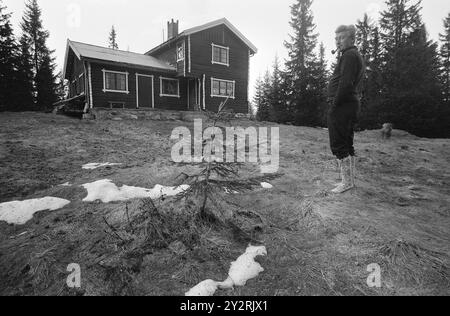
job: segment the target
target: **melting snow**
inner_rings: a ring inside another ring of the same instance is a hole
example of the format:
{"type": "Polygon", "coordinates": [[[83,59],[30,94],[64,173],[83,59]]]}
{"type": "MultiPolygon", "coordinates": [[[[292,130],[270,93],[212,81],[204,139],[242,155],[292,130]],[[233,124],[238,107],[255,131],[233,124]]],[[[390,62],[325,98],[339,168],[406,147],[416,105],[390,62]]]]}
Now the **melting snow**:
{"type": "Polygon", "coordinates": [[[212,296],[214,295],[218,288],[220,283],[212,280],[207,280],[202,282],[185,294],[186,296],[193,297],[200,296],[198,297],[212,296]]]}
{"type": "Polygon", "coordinates": [[[245,286],[248,280],[255,278],[264,270],[259,263],[255,262],[254,259],[259,256],[267,256],[267,251],[264,246],[256,247],[250,246],[243,255],[239,257],[236,261],[231,264],[231,266],[228,279],[224,283],[225,288],[230,288],[234,286],[245,286]]]}
{"type": "Polygon", "coordinates": [[[179,187],[165,187],[157,184],[153,189],[149,189],[136,187],[127,186],[125,185],[120,188],[115,185],[111,180],[102,180],[91,183],[85,184],[83,186],[88,192],[88,196],[82,201],[87,202],[93,202],[100,199],[104,203],[108,203],[118,201],[124,201],[136,198],[145,198],[158,199],[164,196],[174,196],[188,189],[189,185],[183,185],[179,187]]]}
{"type": "Polygon", "coordinates": [[[110,166],[115,166],[122,165],[119,163],[90,163],[82,166],[83,169],[88,170],[92,170],[103,167],[110,166]]]}
{"type": "Polygon", "coordinates": [[[274,186],[269,183],[264,182],[260,184],[262,185],[261,186],[265,189],[272,189],[273,187],[274,186]]]}
{"type": "Polygon", "coordinates": [[[264,270],[259,263],[255,262],[255,258],[259,256],[266,256],[267,252],[266,247],[263,246],[259,247],[249,246],[244,254],[235,261],[231,265],[227,280],[223,282],[218,282],[211,280],[207,280],[202,282],[185,294],[187,296],[213,296],[218,289],[230,289],[236,286],[245,286],[248,280],[255,278],[264,270]]]}
{"type": "Polygon", "coordinates": [[[32,219],[34,214],[41,211],[47,210],[54,211],[64,207],[70,203],[70,201],[63,199],[51,197],[46,197],[39,199],[34,199],[22,201],[16,201],[4,203],[0,204],[0,221],[5,221],[10,224],[23,225],[27,222],[32,219]]]}

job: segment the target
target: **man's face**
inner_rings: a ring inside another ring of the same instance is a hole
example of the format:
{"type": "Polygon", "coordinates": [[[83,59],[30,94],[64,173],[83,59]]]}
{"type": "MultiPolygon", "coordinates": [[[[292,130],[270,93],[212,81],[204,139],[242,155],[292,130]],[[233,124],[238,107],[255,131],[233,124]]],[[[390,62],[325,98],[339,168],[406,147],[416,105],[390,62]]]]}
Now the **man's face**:
{"type": "Polygon", "coordinates": [[[341,33],[336,33],[336,47],[341,51],[352,46],[353,44],[353,42],[351,38],[350,37],[348,32],[339,32],[341,33]]]}

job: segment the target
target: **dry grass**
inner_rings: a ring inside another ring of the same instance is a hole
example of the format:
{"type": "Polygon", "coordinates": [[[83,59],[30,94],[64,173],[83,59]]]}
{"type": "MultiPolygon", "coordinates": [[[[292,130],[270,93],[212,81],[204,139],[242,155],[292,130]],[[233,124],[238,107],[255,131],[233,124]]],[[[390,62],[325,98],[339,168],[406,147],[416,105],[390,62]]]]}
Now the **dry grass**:
{"type": "Polygon", "coordinates": [[[441,284],[445,286],[450,286],[450,272],[449,259],[447,255],[429,250],[412,243],[402,240],[394,240],[382,246],[379,251],[379,255],[384,259],[388,268],[394,273],[394,277],[399,279],[403,282],[409,283],[413,282],[417,285],[422,287],[428,284],[441,284]]]}
{"type": "MultiPolygon", "coordinates": [[[[242,254],[250,241],[267,247],[269,256],[259,259],[266,271],[246,286],[223,294],[229,295],[323,295],[448,294],[448,262],[450,175],[447,171],[450,146],[449,140],[426,140],[398,133],[388,142],[379,142],[379,132],[366,131],[356,135],[357,150],[360,156],[358,168],[358,189],[341,196],[328,194],[338,176],[334,162],[329,152],[327,132],[321,129],[280,126],[280,171],[282,177],[271,180],[272,190],[258,188],[258,178],[250,189],[237,194],[222,194],[216,203],[207,203],[208,210],[227,219],[228,223],[198,221],[192,214],[199,206],[197,201],[183,203],[168,199],[159,201],[137,200],[107,204],[81,202],[87,193],[80,185],[102,179],[111,179],[115,184],[151,188],[157,184],[173,186],[180,173],[195,174],[199,170],[191,166],[181,166],[170,162],[171,131],[180,125],[193,126],[178,122],[126,121],[84,121],[33,113],[2,113],[0,122],[0,202],[48,196],[70,199],[72,203],[63,209],[53,212],[40,212],[25,226],[14,226],[0,223],[0,295],[181,295],[198,282],[207,279],[223,279],[228,271],[230,262],[242,254]],[[379,291],[371,291],[365,284],[367,276],[366,265],[381,259],[389,281],[379,291]],[[67,266],[71,263],[80,263],[82,270],[82,289],[74,292],[65,288],[67,266]],[[80,166],[92,162],[115,162],[124,164],[117,167],[86,171],[80,166]],[[72,187],[59,187],[64,182],[70,182],[72,187]],[[399,235],[408,242],[398,241],[399,235]]],[[[258,165],[244,164],[241,170],[242,179],[251,179],[259,172],[258,165]]],[[[269,125],[248,121],[239,121],[240,126],[269,125]]]]}

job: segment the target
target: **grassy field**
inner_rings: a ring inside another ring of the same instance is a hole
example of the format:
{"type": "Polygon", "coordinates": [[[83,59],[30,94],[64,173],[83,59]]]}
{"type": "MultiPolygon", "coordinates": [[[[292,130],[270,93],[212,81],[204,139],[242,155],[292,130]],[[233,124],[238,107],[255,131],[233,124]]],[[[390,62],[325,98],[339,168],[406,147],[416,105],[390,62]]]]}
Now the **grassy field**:
{"type": "MultiPolygon", "coordinates": [[[[108,178],[116,184],[152,188],[157,184],[174,185],[180,172],[189,172],[191,167],[172,163],[170,157],[172,144],[170,137],[173,128],[182,125],[192,128],[192,123],[151,121],[82,121],[68,117],[31,113],[1,113],[0,120],[0,203],[49,196],[67,199],[73,203],[58,211],[37,213],[25,226],[14,226],[0,221],[0,295],[181,295],[204,279],[225,280],[231,262],[244,252],[249,242],[230,228],[210,223],[194,223],[195,228],[183,227],[182,223],[189,223],[187,204],[169,199],[155,202],[158,209],[163,210],[164,216],[145,218],[147,225],[161,225],[165,237],[137,233],[140,215],[150,209],[147,200],[111,203],[83,203],[88,192],[80,185],[108,178]],[[80,264],[82,272],[82,288],[78,290],[67,289],[67,267],[71,262],[80,264]],[[123,163],[119,166],[82,171],[82,165],[93,162],[123,163]],[[60,186],[68,181],[71,186],[60,186]]],[[[327,130],[280,125],[280,178],[270,182],[275,186],[272,190],[257,189],[246,194],[233,195],[235,204],[230,210],[243,210],[248,214],[258,214],[253,218],[248,218],[247,227],[253,238],[267,247],[268,256],[258,260],[266,271],[242,288],[217,292],[218,295],[450,295],[450,170],[450,141],[422,139],[401,131],[395,131],[391,141],[382,141],[378,131],[358,132],[356,140],[359,157],[357,190],[338,196],[328,194],[339,176],[328,146],[327,130]],[[368,288],[366,281],[368,276],[367,267],[374,262],[382,267],[382,288],[368,288]]],[[[242,168],[242,177],[258,174],[258,166],[247,164],[242,168]]],[[[242,126],[269,124],[239,121],[242,126]]]]}

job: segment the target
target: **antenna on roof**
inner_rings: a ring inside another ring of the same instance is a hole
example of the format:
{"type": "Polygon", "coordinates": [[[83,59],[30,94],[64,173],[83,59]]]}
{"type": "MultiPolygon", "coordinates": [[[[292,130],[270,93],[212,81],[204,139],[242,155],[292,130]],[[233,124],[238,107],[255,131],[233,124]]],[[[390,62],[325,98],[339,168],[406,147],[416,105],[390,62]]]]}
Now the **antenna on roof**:
{"type": "Polygon", "coordinates": [[[163,35],[163,41],[162,41],[164,44],[165,40],[165,32],[163,27],[162,31],[163,35]]]}

